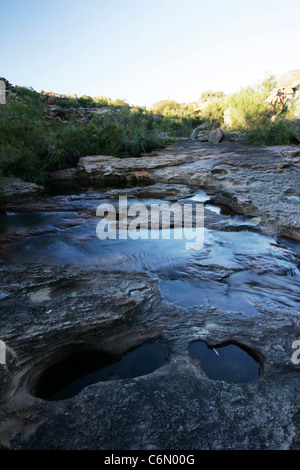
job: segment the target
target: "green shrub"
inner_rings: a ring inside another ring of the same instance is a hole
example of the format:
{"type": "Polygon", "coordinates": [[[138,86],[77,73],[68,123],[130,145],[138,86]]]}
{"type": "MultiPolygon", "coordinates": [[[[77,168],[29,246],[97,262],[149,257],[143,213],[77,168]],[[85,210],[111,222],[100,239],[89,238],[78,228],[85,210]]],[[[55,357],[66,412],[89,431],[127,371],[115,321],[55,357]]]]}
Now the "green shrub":
{"type": "Polygon", "coordinates": [[[228,100],[226,99],[217,99],[212,101],[205,107],[205,108],[202,113],[202,117],[212,122],[214,121],[218,121],[222,126],[224,122],[224,112],[225,110],[228,106],[228,100]]]}
{"type": "Polygon", "coordinates": [[[233,122],[234,128],[238,130],[243,129],[250,129],[259,125],[263,125],[269,117],[268,108],[268,104],[262,95],[260,91],[256,90],[251,87],[247,87],[242,89],[232,97],[229,100],[230,115],[233,122]]]}
{"type": "Polygon", "coordinates": [[[201,116],[206,119],[213,121],[217,120],[222,126],[224,123],[224,111],[229,108],[232,122],[232,130],[243,132],[247,140],[252,143],[259,144],[275,145],[292,143],[293,137],[293,127],[288,119],[293,114],[293,105],[287,104],[283,105],[279,103],[271,111],[267,99],[269,94],[276,85],[275,76],[271,75],[255,86],[250,86],[243,88],[232,96],[226,97],[220,92],[213,92],[209,91],[202,94],[201,98],[207,98],[216,97],[216,99],[212,100],[203,111],[201,116]]]}
{"type": "Polygon", "coordinates": [[[213,98],[220,99],[224,99],[226,96],[224,92],[220,91],[215,91],[209,90],[202,93],[200,97],[201,100],[211,99],[213,98]]]}
{"type": "Polygon", "coordinates": [[[293,135],[294,127],[288,120],[284,119],[279,119],[273,122],[270,120],[262,125],[254,127],[247,132],[247,140],[252,143],[258,144],[277,145],[287,145],[291,143],[293,139],[293,135]]]}
{"type": "MultiPolygon", "coordinates": [[[[102,154],[126,158],[166,146],[173,138],[189,136],[194,128],[199,124],[199,118],[194,116],[194,105],[180,104],[173,100],[162,100],[154,105],[155,114],[141,107],[131,107],[123,100],[114,100],[101,96],[93,98],[85,95],[79,98],[64,96],[59,101],[59,105],[66,108],[84,107],[89,108],[109,107],[108,113],[100,114],[92,113],[82,120],[71,118],[67,121],[46,117],[44,113],[45,105],[37,92],[30,88],[16,87],[20,101],[12,101],[9,97],[6,105],[0,106],[0,171],[5,175],[15,175],[29,181],[42,182],[46,179],[47,172],[58,169],[76,165],[80,156],[102,154]]],[[[223,125],[224,110],[229,106],[235,129],[243,131],[251,143],[266,144],[289,144],[292,140],[293,128],[287,118],[291,111],[286,107],[277,107],[271,116],[267,104],[266,99],[275,82],[272,75],[256,87],[247,87],[230,97],[225,97],[222,92],[204,92],[204,98],[214,98],[204,111],[201,117],[212,121],[217,120],[223,125]]]]}
{"type": "MultiPolygon", "coordinates": [[[[122,157],[137,156],[142,152],[147,152],[167,144],[153,124],[153,117],[142,108],[131,109],[123,100],[110,101],[111,110],[103,115],[94,114],[86,120],[71,119],[67,122],[47,118],[44,114],[45,106],[39,98],[39,94],[29,89],[20,90],[21,101],[8,102],[5,106],[0,106],[0,170],[6,175],[15,175],[29,181],[43,182],[48,171],[76,165],[81,156],[97,154],[113,155],[122,157]]],[[[91,104],[91,97],[82,97],[78,104],[91,104]]],[[[71,104],[73,108],[76,100],[71,99],[64,105],[71,104]]],[[[94,102],[102,105],[104,101],[99,100],[94,102]]]]}
{"type": "Polygon", "coordinates": [[[80,106],[79,101],[73,98],[68,98],[64,97],[58,100],[58,106],[64,108],[79,108],[80,106]]]}
{"type": "Polygon", "coordinates": [[[180,104],[174,100],[161,100],[153,105],[152,108],[154,112],[159,114],[168,116],[176,114],[180,109],[180,104]]]}
{"type": "Polygon", "coordinates": [[[79,98],[78,99],[78,103],[80,107],[88,108],[89,107],[94,107],[95,105],[95,104],[92,97],[85,95],[84,95],[79,98]]]}

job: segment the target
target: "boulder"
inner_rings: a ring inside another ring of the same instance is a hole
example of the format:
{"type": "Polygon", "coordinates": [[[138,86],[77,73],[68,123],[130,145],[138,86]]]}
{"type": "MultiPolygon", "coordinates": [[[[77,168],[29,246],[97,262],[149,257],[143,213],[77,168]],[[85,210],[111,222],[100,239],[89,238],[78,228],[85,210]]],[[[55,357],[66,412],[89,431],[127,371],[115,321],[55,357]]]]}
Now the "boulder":
{"type": "Polygon", "coordinates": [[[280,76],[279,81],[278,79],[277,87],[280,89],[296,89],[300,84],[300,69],[297,69],[287,72],[280,76]]]}
{"type": "Polygon", "coordinates": [[[282,75],[279,79],[276,87],[272,90],[267,98],[267,102],[269,103],[269,110],[272,112],[274,109],[277,104],[283,105],[290,102],[295,103],[296,107],[294,114],[294,118],[300,115],[300,111],[298,103],[299,96],[300,78],[300,69],[296,69],[282,75]]]}
{"type": "Polygon", "coordinates": [[[300,126],[297,126],[293,132],[293,135],[295,139],[299,142],[300,142],[300,126]]]}
{"type": "Polygon", "coordinates": [[[192,131],[191,135],[191,139],[200,141],[205,142],[209,141],[208,140],[208,138],[212,128],[212,126],[209,121],[205,121],[192,131]]]}
{"type": "Polygon", "coordinates": [[[77,177],[78,181],[98,186],[114,186],[119,187],[145,185],[153,184],[148,171],[158,168],[176,166],[194,161],[198,158],[194,155],[176,154],[168,153],[167,149],[163,156],[154,152],[152,157],[150,153],[148,156],[126,158],[122,159],[117,157],[100,155],[83,157],[79,159],[77,170],[77,177]]]}
{"type": "Polygon", "coordinates": [[[38,192],[44,189],[42,185],[38,185],[38,184],[30,182],[26,182],[20,178],[14,177],[0,177],[0,189],[5,197],[20,196],[27,194],[38,192]]]}
{"type": "Polygon", "coordinates": [[[224,134],[221,128],[217,128],[217,129],[211,131],[208,137],[208,141],[213,144],[215,144],[219,143],[222,139],[224,135],[224,134]]]}
{"type": "Polygon", "coordinates": [[[198,101],[193,103],[194,105],[194,115],[197,116],[201,116],[209,106],[209,105],[215,101],[219,101],[221,99],[225,98],[225,94],[222,92],[214,92],[208,91],[210,92],[204,92],[204,96],[199,100],[198,101]]]}

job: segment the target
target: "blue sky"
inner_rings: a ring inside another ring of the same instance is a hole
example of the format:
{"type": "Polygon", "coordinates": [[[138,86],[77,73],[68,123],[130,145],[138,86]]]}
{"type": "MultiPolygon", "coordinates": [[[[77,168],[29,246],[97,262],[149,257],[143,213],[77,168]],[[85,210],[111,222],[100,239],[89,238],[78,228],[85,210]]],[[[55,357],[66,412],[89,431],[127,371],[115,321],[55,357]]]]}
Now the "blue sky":
{"type": "Polygon", "coordinates": [[[196,101],[202,92],[209,89],[233,93],[242,87],[258,82],[272,72],[278,78],[282,73],[300,67],[299,45],[300,41],[300,0],[210,0],[0,0],[0,29],[1,33],[0,64],[0,74],[15,85],[30,86],[37,90],[53,91],[59,93],[75,93],[79,96],[86,94],[92,96],[103,95],[127,100],[129,104],[150,105],[162,99],[174,99],[180,102],[196,101]]]}

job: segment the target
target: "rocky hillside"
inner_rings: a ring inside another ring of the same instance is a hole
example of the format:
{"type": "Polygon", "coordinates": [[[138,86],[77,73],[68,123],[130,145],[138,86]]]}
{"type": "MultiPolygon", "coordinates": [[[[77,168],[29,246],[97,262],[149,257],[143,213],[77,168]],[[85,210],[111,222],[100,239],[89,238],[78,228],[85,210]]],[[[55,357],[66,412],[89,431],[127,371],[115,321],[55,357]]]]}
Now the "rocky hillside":
{"type": "Polygon", "coordinates": [[[292,119],[296,120],[300,120],[300,69],[296,69],[282,75],[278,81],[277,85],[271,92],[267,99],[267,100],[270,105],[271,112],[275,109],[276,105],[289,105],[293,107],[292,119]]]}

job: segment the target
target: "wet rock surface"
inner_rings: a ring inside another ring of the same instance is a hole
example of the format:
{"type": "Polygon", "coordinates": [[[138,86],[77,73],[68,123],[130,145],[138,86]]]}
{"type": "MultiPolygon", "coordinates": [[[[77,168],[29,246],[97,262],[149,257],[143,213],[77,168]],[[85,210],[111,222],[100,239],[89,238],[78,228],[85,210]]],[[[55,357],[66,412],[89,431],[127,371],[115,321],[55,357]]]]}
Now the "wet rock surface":
{"type": "Polygon", "coordinates": [[[131,381],[94,385],[86,389],[80,395],[56,407],[41,403],[36,408],[41,424],[37,432],[30,435],[27,439],[21,436],[14,439],[13,444],[16,448],[35,449],[98,449],[113,450],[117,449],[186,450],[192,449],[217,450],[229,449],[278,450],[298,448],[299,438],[295,400],[290,398],[292,393],[297,393],[298,376],[287,381],[282,377],[278,376],[251,386],[238,384],[232,385],[204,380],[185,366],[184,370],[178,367],[167,374],[153,374],[150,379],[145,377],[131,381]],[[284,405],[279,409],[276,405],[278,399],[284,405]]]}
{"type": "Polygon", "coordinates": [[[103,273],[65,268],[38,266],[1,265],[1,286],[6,295],[1,301],[2,312],[1,329],[2,337],[18,354],[18,364],[10,390],[0,408],[0,432],[2,445],[15,449],[223,449],[275,449],[298,448],[299,430],[296,417],[299,406],[299,367],[291,362],[292,340],[300,334],[299,316],[281,316],[266,309],[260,317],[233,319],[226,313],[214,308],[183,311],[162,300],[155,281],[142,273],[103,273]],[[135,346],[158,339],[169,347],[170,355],[167,363],[155,372],[141,377],[98,383],[85,388],[76,396],[63,401],[51,402],[35,397],[35,386],[41,372],[78,346],[95,345],[106,353],[118,355],[135,346]],[[208,379],[198,362],[188,354],[188,345],[199,338],[214,346],[230,340],[246,346],[259,357],[262,365],[262,374],[255,382],[244,384],[232,384],[208,379]],[[64,428],[58,435],[57,428],[64,428]]]}
{"type": "Polygon", "coordinates": [[[298,146],[294,150],[288,147],[253,147],[231,142],[214,145],[209,143],[190,141],[180,141],[174,146],[145,157],[124,159],[101,156],[82,158],[78,164],[77,177],[82,183],[89,183],[99,187],[106,185],[149,185],[158,183],[171,184],[184,184],[190,186],[202,187],[213,194],[215,203],[225,204],[240,213],[261,217],[260,227],[268,233],[300,239],[300,219],[298,205],[300,198],[298,187],[300,171],[300,162],[298,146]]]}
{"type": "MultiPolygon", "coordinates": [[[[300,365],[291,358],[295,352],[294,341],[300,339],[299,298],[299,269],[298,150],[290,148],[250,148],[235,144],[214,145],[182,140],[173,149],[165,149],[152,158],[143,156],[138,162],[129,162],[129,174],[122,159],[122,171],[127,184],[103,186],[103,161],[93,161],[94,187],[69,194],[48,194],[12,200],[5,204],[6,214],[1,222],[0,267],[0,311],[1,339],[10,349],[6,365],[0,367],[0,448],[27,449],[300,449],[299,407],[299,381],[300,365]],[[206,244],[200,252],[186,253],[180,245],[152,246],[140,245],[126,251],[118,245],[111,251],[109,245],[94,245],[97,206],[102,202],[115,204],[120,195],[149,205],[153,202],[204,202],[206,244]],[[85,387],[76,395],[64,400],[50,401],[37,397],[37,385],[42,373],[71,354],[90,349],[117,358],[141,345],[156,340],[169,350],[167,361],[157,369],[145,375],[128,378],[112,378],[85,387]],[[227,343],[234,343],[252,353],[260,362],[260,376],[247,384],[209,379],[200,363],[189,352],[190,344],[200,340],[218,351],[227,343]],[[132,185],[132,172],[146,171],[151,185],[132,185]],[[285,244],[280,243],[283,235],[292,237],[285,244]],[[61,253],[69,255],[60,259],[61,253]],[[167,166],[163,162],[165,153],[167,166]]],[[[105,159],[105,172],[113,160],[105,159]]]]}
{"type": "Polygon", "coordinates": [[[43,190],[43,186],[36,184],[37,183],[26,182],[19,178],[15,177],[6,177],[0,176],[0,189],[4,196],[6,197],[27,195],[35,192],[39,192],[43,190]]]}

